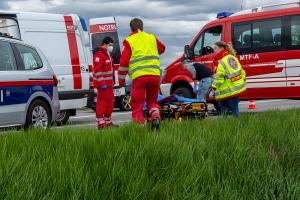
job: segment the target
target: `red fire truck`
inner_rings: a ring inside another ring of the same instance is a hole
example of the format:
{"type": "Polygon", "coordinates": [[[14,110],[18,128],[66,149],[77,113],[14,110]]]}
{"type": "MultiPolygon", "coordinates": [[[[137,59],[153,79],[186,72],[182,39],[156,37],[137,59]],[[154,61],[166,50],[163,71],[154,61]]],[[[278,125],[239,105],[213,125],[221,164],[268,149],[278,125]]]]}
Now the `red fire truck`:
{"type": "Polygon", "coordinates": [[[300,99],[300,3],[299,2],[273,5],[243,11],[234,14],[230,13],[220,13],[217,20],[211,22],[205,25],[189,46],[185,46],[185,53],[165,69],[162,79],[161,91],[164,96],[175,94],[190,98],[194,96],[192,86],[193,81],[189,72],[184,69],[182,63],[187,59],[192,62],[197,62],[205,64],[209,68],[213,69],[213,59],[215,55],[213,49],[214,43],[221,40],[232,43],[247,74],[247,91],[242,95],[241,99],[245,100],[250,99],[273,99],[277,98],[300,99]]]}

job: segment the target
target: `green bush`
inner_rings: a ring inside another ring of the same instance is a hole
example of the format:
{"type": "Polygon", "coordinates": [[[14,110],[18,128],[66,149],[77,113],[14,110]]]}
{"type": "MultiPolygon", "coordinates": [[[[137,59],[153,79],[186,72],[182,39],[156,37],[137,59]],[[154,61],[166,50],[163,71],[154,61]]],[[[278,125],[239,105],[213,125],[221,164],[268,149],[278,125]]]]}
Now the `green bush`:
{"type": "Polygon", "coordinates": [[[229,118],[213,118],[200,121],[191,121],[179,123],[170,121],[163,123],[159,134],[151,132],[149,128],[129,124],[117,129],[110,129],[100,132],[95,129],[54,129],[47,131],[13,132],[0,136],[0,199],[148,199],[274,199],[300,199],[300,125],[299,120],[300,110],[290,110],[288,111],[276,111],[257,114],[244,114],[240,120],[229,118]]]}

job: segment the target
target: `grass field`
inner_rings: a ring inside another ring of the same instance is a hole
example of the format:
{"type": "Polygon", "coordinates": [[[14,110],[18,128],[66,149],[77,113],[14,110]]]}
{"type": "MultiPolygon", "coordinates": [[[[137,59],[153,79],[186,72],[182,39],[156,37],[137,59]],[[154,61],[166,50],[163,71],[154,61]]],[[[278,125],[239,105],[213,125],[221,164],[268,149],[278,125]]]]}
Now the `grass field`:
{"type": "Polygon", "coordinates": [[[179,123],[165,122],[159,134],[154,134],[146,128],[135,126],[130,124],[118,129],[112,129],[101,132],[91,129],[75,129],[43,131],[35,131],[27,133],[18,132],[0,136],[0,199],[148,199],[284,199],[300,199],[300,110],[278,111],[257,114],[244,114],[240,120],[230,119],[209,119],[202,121],[194,121],[179,123]]]}

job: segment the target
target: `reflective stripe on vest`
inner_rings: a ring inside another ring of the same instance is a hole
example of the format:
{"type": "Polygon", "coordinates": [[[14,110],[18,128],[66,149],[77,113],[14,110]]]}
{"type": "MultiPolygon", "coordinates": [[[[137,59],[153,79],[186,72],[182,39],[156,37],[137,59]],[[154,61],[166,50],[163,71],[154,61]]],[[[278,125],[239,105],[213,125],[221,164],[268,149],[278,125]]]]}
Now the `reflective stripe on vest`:
{"type": "Polygon", "coordinates": [[[233,93],[246,87],[246,84],[241,84],[243,85],[236,86],[236,87],[225,90],[219,91],[220,92],[215,92],[216,97],[217,96],[226,94],[231,93],[233,93]]]}
{"type": "Polygon", "coordinates": [[[221,83],[219,83],[215,81],[211,84],[216,87],[220,87],[221,85],[221,83]]]}
{"type": "Polygon", "coordinates": [[[133,60],[131,60],[129,64],[133,64],[141,61],[152,60],[159,60],[159,57],[157,56],[145,56],[147,57],[140,58],[133,60]]]}
{"type": "Polygon", "coordinates": [[[147,66],[142,66],[136,67],[128,72],[129,75],[131,75],[135,72],[142,69],[156,69],[160,70],[160,67],[158,66],[153,65],[149,65],[147,66]]]}
{"type": "Polygon", "coordinates": [[[128,68],[126,67],[121,67],[123,66],[119,67],[118,71],[127,72],[128,70],[128,68]]]}
{"type": "Polygon", "coordinates": [[[106,72],[99,72],[95,73],[95,76],[106,75],[112,75],[113,73],[113,71],[110,71],[106,72]]]}
{"type": "Polygon", "coordinates": [[[214,77],[212,78],[225,78],[225,76],[223,75],[216,74],[212,76],[214,77]]]}
{"type": "Polygon", "coordinates": [[[104,81],[113,80],[113,77],[107,77],[105,78],[102,77],[98,78],[94,78],[95,81],[104,81]]]}

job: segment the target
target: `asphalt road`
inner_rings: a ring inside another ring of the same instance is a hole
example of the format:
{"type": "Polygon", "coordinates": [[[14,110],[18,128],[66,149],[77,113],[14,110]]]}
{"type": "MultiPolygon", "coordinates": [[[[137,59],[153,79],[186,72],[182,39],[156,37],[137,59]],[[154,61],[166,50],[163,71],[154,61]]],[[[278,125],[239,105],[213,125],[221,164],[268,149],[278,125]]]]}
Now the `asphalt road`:
{"type": "MultiPolygon", "coordinates": [[[[294,108],[300,108],[300,101],[298,100],[291,100],[279,99],[277,100],[265,100],[255,101],[256,105],[256,109],[254,110],[248,110],[248,108],[249,102],[241,102],[240,104],[240,108],[241,112],[261,112],[271,110],[284,110],[294,108]]],[[[95,114],[92,110],[84,109],[86,110],[82,110],[78,111],[77,116],[73,117],[71,117],[69,122],[66,126],[62,127],[58,127],[60,128],[71,127],[95,127],[95,114]]],[[[131,121],[131,112],[121,112],[116,110],[113,114],[113,122],[120,125],[131,121]]],[[[212,105],[208,107],[212,108],[212,105]]]]}

